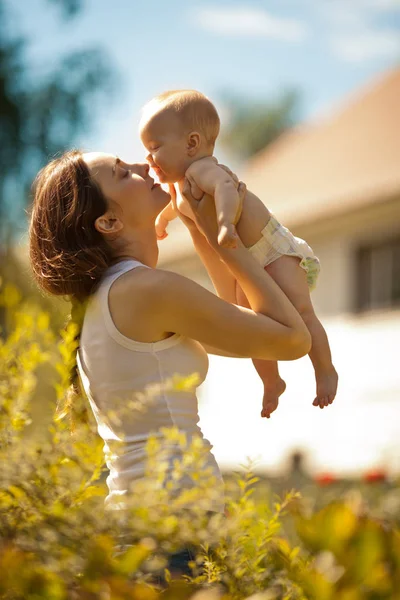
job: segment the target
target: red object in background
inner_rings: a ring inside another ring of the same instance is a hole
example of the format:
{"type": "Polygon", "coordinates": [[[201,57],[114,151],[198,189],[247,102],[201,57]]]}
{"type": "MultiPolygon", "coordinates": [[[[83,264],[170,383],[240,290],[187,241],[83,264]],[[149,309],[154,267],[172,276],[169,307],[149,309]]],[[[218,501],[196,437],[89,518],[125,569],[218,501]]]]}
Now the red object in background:
{"type": "Polygon", "coordinates": [[[336,477],[332,474],[327,472],[326,473],[322,473],[315,476],[314,481],[319,485],[329,485],[337,481],[336,477]]]}
{"type": "Polygon", "coordinates": [[[373,483],[386,481],[387,477],[387,476],[386,472],[382,469],[372,469],[374,470],[370,470],[365,473],[363,478],[366,483],[373,483]]]}

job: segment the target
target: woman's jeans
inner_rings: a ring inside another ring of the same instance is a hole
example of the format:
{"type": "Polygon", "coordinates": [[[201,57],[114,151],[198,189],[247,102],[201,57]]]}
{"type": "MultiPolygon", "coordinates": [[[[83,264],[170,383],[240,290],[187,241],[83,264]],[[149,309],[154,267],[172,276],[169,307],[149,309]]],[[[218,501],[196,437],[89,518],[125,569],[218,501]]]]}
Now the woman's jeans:
{"type": "MultiPolygon", "coordinates": [[[[195,560],[197,548],[188,545],[175,552],[171,553],[167,555],[167,563],[166,567],[173,578],[180,577],[184,575],[192,576],[193,572],[189,564],[190,563],[195,560]]],[[[116,552],[115,552],[114,556],[118,556],[122,554],[132,545],[132,541],[127,534],[122,534],[118,536],[121,543],[115,547],[116,552]]],[[[153,582],[160,585],[166,585],[164,574],[158,574],[153,578],[153,582]]],[[[207,516],[212,517],[215,513],[211,511],[207,511],[207,516]]]]}

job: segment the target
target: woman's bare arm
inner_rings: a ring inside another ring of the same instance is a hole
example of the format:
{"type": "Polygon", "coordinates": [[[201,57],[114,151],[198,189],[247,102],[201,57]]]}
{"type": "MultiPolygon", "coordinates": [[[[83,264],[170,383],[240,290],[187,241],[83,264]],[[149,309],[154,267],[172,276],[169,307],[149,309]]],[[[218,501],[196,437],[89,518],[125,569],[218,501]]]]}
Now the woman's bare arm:
{"type": "Polygon", "coordinates": [[[294,360],[308,353],[310,348],[310,335],[299,314],[271,277],[259,266],[251,255],[242,246],[234,250],[223,250],[227,254],[234,254],[229,268],[236,268],[239,280],[244,270],[243,278],[240,282],[249,300],[259,310],[253,310],[228,303],[189,279],[174,273],[157,269],[135,269],[120,277],[110,289],[110,310],[116,326],[124,336],[143,342],[151,342],[165,338],[169,333],[176,333],[197,340],[206,347],[217,348],[229,355],[270,360],[294,360]]]}
{"type": "Polygon", "coordinates": [[[249,358],[251,357],[236,354],[232,352],[230,352],[226,350],[222,350],[218,348],[208,345],[204,343],[202,345],[207,353],[213,355],[231,358],[243,359],[244,358],[249,358]]]}
{"type": "MultiPolygon", "coordinates": [[[[267,315],[280,322],[296,328],[304,333],[308,331],[304,324],[302,319],[291,303],[277,285],[239,241],[237,249],[227,249],[218,245],[217,236],[218,228],[215,216],[215,205],[212,197],[206,194],[199,202],[191,196],[189,185],[184,185],[183,194],[191,207],[196,223],[180,214],[181,219],[185,222],[193,237],[196,227],[206,238],[208,243],[211,248],[225,264],[246,295],[252,309],[257,312],[267,315]]],[[[171,201],[176,204],[176,199],[172,193],[171,201]]]]}
{"type": "MultiPolygon", "coordinates": [[[[191,280],[171,272],[159,270],[150,270],[145,274],[146,282],[140,291],[142,300],[139,318],[142,323],[151,320],[152,339],[159,339],[168,332],[174,332],[199,341],[207,346],[218,348],[234,355],[271,360],[291,360],[301,357],[310,350],[310,336],[301,318],[278,286],[257,264],[244,248],[238,248],[230,251],[237,253],[234,260],[236,264],[254,262],[255,270],[260,269],[261,274],[252,272],[249,264],[241,265],[249,271],[249,279],[254,281],[248,285],[247,295],[261,310],[256,312],[224,301],[191,280]],[[263,297],[269,297],[268,303],[263,297]],[[265,291],[257,290],[258,286],[265,291]]],[[[137,288],[131,292],[137,295],[137,288]]]]}
{"type": "MultiPolygon", "coordinates": [[[[194,247],[206,269],[216,292],[219,297],[233,304],[236,304],[236,281],[232,274],[224,262],[220,258],[218,254],[210,245],[204,235],[200,233],[197,227],[193,227],[190,231],[194,247]]],[[[213,347],[203,343],[205,350],[210,354],[233,358],[248,358],[220,348],[213,347]]]]}
{"type": "MultiPolygon", "coordinates": [[[[205,267],[212,282],[217,295],[227,301],[232,303],[236,303],[236,281],[234,277],[227,266],[210,244],[205,236],[200,232],[195,223],[188,219],[184,221],[190,233],[194,247],[205,267]]],[[[226,166],[220,164],[220,170],[226,171],[232,178],[235,183],[241,201],[243,201],[247,191],[244,182],[239,182],[235,174],[230,171],[226,166]]],[[[186,186],[186,192],[188,193],[188,189],[186,186]]]]}
{"type": "MultiPolygon", "coordinates": [[[[161,303],[159,315],[162,321],[165,315],[169,326],[164,332],[178,332],[198,340],[205,344],[237,355],[277,360],[293,359],[308,353],[311,344],[310,335],[301,317],[279,287],[256,261],[240,242],[237,249],[225,249],[219,246],[217,240],[218,229],[215,214],[215,205],[212,197],[205,195],[199,202],[190,195],[190,184],[184,184],[183,194],[193,210],[195,222],[178,212],[180,216],[191,232],[196,228],[205,236],[210,247],[226,265],[247,296],[252,310],[246,309],[223,301],[193,282],[164,271],[164,283],[158,276],[158,295],[153,301],[161,303]],[[173,301],[169,306],[164,300],[173,301]],[[191,331],[185,331],[187,326],[191,331]],[[167,285],[167,279],[171,279],[167,285]]],[[[171,200],[176,207],[176,197],[174,187],[170,186],[171,200]]]]}
{"type": "Polygon", "coordinates": [[[209,243],[204,235],[203,236],[195,226],[190,232],[193,243],[195,249],[205,267],[212,282],[217,295],[227,301],[232,303],[236,303],[236,280],[226,265],[209,243]]]}
{"type": "MultiPolygon", "coordinates": [[[[214,347],[235,355],[270,360],[292,360],[309,353],[311,342],[309,333],[302,319],[280,288],[239,242],[237,249],[226,249],[218,246],[215,207],[212,197],[206,196],[200,201],[192,204],[196,220],[196,225],[206,237],[209,244],[224,262],[247,296],[252,310],[226,302],[192,281],[177,274],[156,269],[136,269],[119,278],[110,290],[110,309],[113,316],[118,317],[116,325],[121,331],[134,339],[149,342],[164,338],[170,333],[176,333],[197,340],[207,346],[214,347]],[[127,297],[131,297],[131,302],[126,302],[127,297]]],[[[189,227],[194,227],[190,219],[186,219],[189,227]]],[[[177,204],[172,190],[171,197],[177,204]]]]}

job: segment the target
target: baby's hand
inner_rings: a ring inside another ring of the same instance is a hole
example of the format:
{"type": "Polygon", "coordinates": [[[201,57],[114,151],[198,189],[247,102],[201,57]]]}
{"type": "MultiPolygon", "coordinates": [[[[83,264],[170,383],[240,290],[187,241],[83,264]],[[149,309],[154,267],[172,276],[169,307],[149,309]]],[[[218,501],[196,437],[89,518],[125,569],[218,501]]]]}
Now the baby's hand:
{"type": "Polygon", "coordinates": [[[170,183],[169,187],[170,201],[168,204],[159,214],[156,218],[155,223],[155,228],[158,241],[164,239],[169,235],[166,230],[169,223],[171,221],[177,217],[176,206],[176,191],[174,185],[170,183]]]}
{"type": "Polygon", "coordinates": [[[157,217],[155,223],[155,227],[157,238],[158,240],[162,240],[169,236],[166,230],[167,227],[169,222],[161,212],[157,217]]]}

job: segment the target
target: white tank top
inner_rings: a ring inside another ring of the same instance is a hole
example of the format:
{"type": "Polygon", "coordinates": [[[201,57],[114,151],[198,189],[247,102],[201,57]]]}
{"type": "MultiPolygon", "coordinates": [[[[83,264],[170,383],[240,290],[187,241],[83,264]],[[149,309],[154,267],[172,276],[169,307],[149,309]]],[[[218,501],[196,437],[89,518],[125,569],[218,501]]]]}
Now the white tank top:
{"type": "MultiPolygon", "coordinates": [[[[163,439],[161,428],[175,427],[185,434],[189,442],[194,435],[201,437],[208,452],[205,467],[210,468],[217,482],[217,493],[200,508],[220,512],[224,511],[223,482],[216,460],[211,452],[212,446],[203,436],[198,424],[198,402],[195,388],[178,391],[168,384],[174,376],[188,377],[198,373],[198,385],[204,381],[208,368],[208,357],[202,345],[196,341],[176,334],[155,343],[142,343],[124,336],[116,327],[111,316],[108,302],[109,290],[118,277],[132,269],[146,266],[136,260],[124,260],[107,269],[96,291],[90,298],[85,314],[77,360],[80,377],[98,426],[98,431],[104,442],[105,461],[110,472],[107,481],[109,492],[104,504],[110,508],[124,508],[123,496],[134,490],[135,482],[144,478],[147,457],[145,447],[150,435],[163,439]],[[145,388],[150,389],[150,403],[143,394],[145,388]]],[[[172,472],[174,460],[182,458],[178,443],[173,449],[167,470],[172,472]]],[[[182,487],[189,488],[194,485],[190,476],[182,479],[182,487]]]]}

